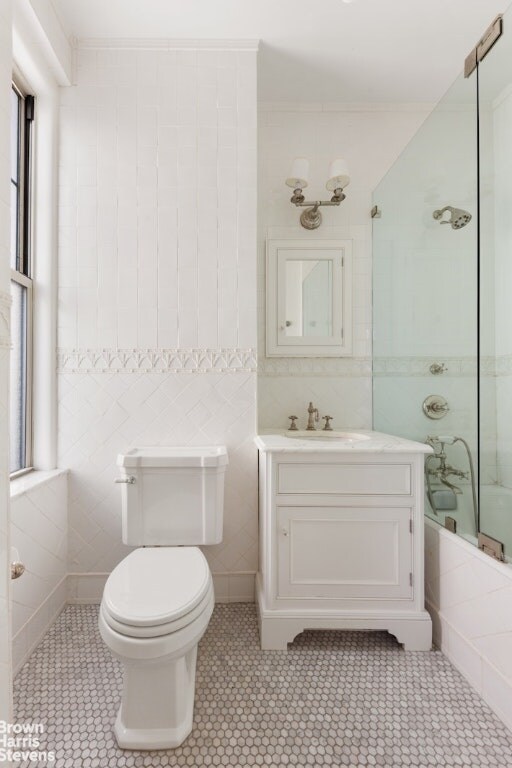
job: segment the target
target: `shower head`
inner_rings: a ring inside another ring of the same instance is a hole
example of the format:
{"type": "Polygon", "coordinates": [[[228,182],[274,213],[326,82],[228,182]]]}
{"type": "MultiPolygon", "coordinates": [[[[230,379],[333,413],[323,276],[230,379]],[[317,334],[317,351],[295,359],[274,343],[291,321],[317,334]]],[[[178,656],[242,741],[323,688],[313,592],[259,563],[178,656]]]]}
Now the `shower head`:
{"type": "Polygon", "coordinates": [[[461,209],[455,208],[451,206],[445,206],[444,208],[433,211],[433,218],[440,221],[441,224],[451,224],[452,229],[460,229],[465,226],[471,221],[472,217],[470,213],[461,209]],[[451,213],[450,218],[442,220],[442,217],[447,210],[451,213]]]}

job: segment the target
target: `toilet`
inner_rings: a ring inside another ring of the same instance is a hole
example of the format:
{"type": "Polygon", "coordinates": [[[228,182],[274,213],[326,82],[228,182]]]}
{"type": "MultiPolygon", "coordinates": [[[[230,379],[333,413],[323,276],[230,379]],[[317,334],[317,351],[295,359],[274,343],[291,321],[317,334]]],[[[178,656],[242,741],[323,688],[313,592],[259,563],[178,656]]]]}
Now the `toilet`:
{"type": "Polygon", "coordinates": [[[138,448],[117,457],[121,475],[116,481],[122,486],[122,539],[125,544],[137,546],[111,573],[106,583],[100,608],[99,621],[100,634],[111,652],[123,665],[123,685],[122,698],[114,729],[119,746],[128,749],[161,749],[178,747],[192,730],[197,646],[208,625],[214,606],[214,595],[212,577],[205,557],[197,545],[217,544],[222,540],[224,479],[228,458],[224,445],[203,448],[181,447],[138,448]]]}

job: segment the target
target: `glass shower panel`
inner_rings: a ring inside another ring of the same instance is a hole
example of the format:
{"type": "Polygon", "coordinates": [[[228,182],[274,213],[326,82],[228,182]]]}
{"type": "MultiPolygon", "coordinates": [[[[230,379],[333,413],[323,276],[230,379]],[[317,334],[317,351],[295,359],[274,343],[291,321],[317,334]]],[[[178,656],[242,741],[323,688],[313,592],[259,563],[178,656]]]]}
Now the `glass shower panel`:
{"type": "Polygon", "coordinates": [[[456,522],[457,532],[476,540],[476,522],[470,455],[475,473],[477,469],[477,181],[476,149],[477,145],[476,78],[466,80],[461,76],[430,115],[375,191],[374,202],[382,213],[373,223],[373,303],[374,429],[422,441],[431,436],[436,455],[427,463],[430,491],[425,505],[427,514],[443,525],[447,516],[456,522]],[[440,397],[429,410],[427,398],[433,395],[440,397]]]}
{"type": "Polygon", "coordinates": [[[504,18],[504,34],[478,67],[479,89],[480,234],[480,422],[481,444],[480,494],[480,531],[501,542],[507,559],[512,560],[512,273],[512,29],[512,15],[509,11],[504,18]]]}

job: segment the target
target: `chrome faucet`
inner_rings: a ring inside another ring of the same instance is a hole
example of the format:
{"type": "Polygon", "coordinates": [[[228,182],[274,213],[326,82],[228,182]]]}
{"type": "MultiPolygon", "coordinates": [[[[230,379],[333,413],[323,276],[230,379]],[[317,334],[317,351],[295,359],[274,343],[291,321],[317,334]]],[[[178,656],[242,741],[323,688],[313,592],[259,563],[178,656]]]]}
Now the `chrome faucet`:
{"type": "Polygon", "coordinates": [[[310,431],[316,431],[315,421],[317,424],[319,420],[319,413],[318,409],[314,407],[311,401],[308,408],[308,420],[306,429],[310,431]]]}
{"type": "Polygon", "coordinates": [[[462,494],[463,492],[461,488],[447,479],[452,476],[462,479],[468,479],[469,473],[452,466],[446,462],[447,456],[444,448],[445,444],[444,439],[428,437],[425,442],[434,448],[434,453],[428,456],[426,462],[426,467],[427,475],[434,477],[441,483],[450,489],[456,494],[462,494]],[[431,460],[436,459],[440,462],[437,467],[433,468],[429,466],[431,460]]]}

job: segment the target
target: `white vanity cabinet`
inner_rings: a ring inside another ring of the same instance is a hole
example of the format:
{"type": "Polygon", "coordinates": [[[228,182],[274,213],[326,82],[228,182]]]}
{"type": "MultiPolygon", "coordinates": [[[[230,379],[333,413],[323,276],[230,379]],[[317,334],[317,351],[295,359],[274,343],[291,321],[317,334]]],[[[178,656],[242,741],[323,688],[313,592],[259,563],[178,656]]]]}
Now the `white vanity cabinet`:
{"type": "Polygon", "coordinates": [[[431,620],[424,608],[423,546],[423,462],[428,446],[368,431],[361,440],[295,440],[280,434],[258,436],[260,492],[260,563],[257,586],[261,644],[263,649],[284,649],[303,629],[378,629],[390,631],[409,650],[428,650],[431,646],[431,620]]]}

